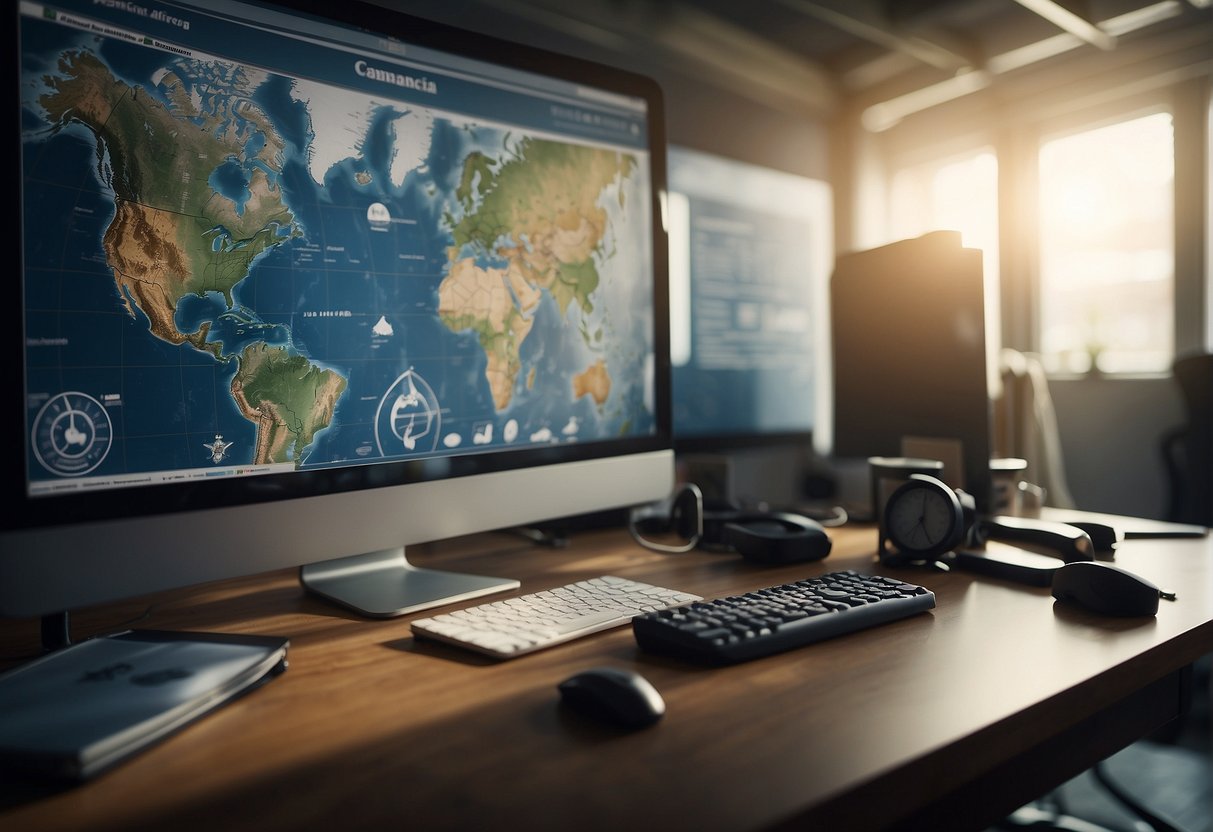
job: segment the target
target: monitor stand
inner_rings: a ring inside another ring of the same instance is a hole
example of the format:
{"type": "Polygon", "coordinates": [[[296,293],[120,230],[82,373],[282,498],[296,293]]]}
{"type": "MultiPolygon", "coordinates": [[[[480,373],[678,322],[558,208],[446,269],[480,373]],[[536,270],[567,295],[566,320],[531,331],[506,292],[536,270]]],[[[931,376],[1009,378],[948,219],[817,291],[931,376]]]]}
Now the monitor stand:
{"type": "Polygon", "coordinates": [[[512,579],[474,575],[416,567],[408,562],[404,548],[400,547],[305,565],[300,569],[300,581],[307,590],[371,618],[388,618],[485,595],[520,588],[520,582],[512,579]]]}

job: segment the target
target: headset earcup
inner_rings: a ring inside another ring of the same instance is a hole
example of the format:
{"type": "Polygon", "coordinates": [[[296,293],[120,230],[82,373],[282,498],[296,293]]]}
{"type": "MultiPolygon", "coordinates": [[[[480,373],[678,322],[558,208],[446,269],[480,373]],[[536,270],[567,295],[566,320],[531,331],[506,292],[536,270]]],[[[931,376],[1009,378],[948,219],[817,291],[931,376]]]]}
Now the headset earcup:
{"type": "Polygon", "coordinates": [[[685,540],[697,539],[703,534],[703,498],[698,488],[692,484],[681,488],[675,497],[671,510],[670,519],[672,528],[685,540]]]}

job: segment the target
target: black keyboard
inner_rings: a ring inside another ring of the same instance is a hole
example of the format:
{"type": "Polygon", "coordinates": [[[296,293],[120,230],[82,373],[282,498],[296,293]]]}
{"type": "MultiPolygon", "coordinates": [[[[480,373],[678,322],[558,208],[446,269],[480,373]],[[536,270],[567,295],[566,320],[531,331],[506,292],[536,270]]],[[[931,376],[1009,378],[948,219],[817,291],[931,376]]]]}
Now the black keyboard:
{"type": "Polygon", "coordinates": [[[888,577],[867,575],[848,570],[715,600],[694,602],[637,616],[632,619],[634,637],[643,649],[684,659],[721,664],[746,661],[914,615],[935,608],[935,594],[925,588],[888,577]]]}

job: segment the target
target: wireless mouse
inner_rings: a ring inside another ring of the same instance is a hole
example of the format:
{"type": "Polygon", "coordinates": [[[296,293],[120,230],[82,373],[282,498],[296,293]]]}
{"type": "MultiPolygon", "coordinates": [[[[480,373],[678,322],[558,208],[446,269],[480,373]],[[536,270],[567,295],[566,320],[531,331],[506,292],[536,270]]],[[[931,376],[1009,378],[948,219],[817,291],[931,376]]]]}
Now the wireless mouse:
{"type": "Polygon", "coordinates": [[[1052,596],[1060,601],[1075,604],[1091,611],[1105,615],[1131,617],[1140,616],[1152,616],[1157,613],[1160,597],[1175,598],[1172,594],[1164,593],[1148,580],[1115,565],[1096,561],[1080,561],[1065,564],[1055,571],[1052,582],[1052,596]]]}
{"type": "Polygon", "coordinates": [[[559,683],[558,688],[563,705],[596,720],[625,728],[640,728],[655,724],[665,713],[664,701],[654,686],[647,679],[633,671],[606,666],[591,668],[577,673],[559,683]]]}

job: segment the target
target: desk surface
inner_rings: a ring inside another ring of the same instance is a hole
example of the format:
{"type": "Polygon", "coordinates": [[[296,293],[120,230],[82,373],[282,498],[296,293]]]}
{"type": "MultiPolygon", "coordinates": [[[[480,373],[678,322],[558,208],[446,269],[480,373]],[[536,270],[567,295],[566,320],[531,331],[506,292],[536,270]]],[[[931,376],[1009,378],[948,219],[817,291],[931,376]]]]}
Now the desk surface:
{"type": "MultiPolygon", "coordinates": [[[[822,563],[770,569],[719,554],[660,555],[641,549],[618,531],[584,533],[565,550],[534,547],[502,533],[409,549],[417,564],[519,578],[526,593],[601,574],[616,574],[716,597],[846,567],[901,576],[933,589],[939,606],[930,613],[768,658],[724,668],[706,668],[642,653],[627,626],[503,663],[412,639],[408,617],[364,620],[304,593],[293,571],[163,594],[142,627],[287,635],[291,640],[288,672],[96,780],[73,790],[42,794],[11,782],[0,788],[0,829],[138,829],[450,828],[611,829],[633,826],[676,829],[843,828],[980,828],[1177,715],[1185,687],[1182,668],[1213,649],[1213,540],[1130,540],[1117,555],[1117,562],[1180,594],[1151,620],[1104,619],[1055,605],[1048,591],[964,574],[893,569],[875,564],[876,529],[862,526],[831,530],[835,551],[822,563]],[[667,699],[667,716],[653,728],[629,734],[584,722],[558,708],[557,682],[578,670],[601,663],[637,669],[650,679],[667,699]]],[[[0,648],[6,657],[37,646],[37,622],[0,622],[0,648]]],[[[110,627],[143,610],[147,600],[94,611],[76,620],[83,626],[110,627]]]]}

